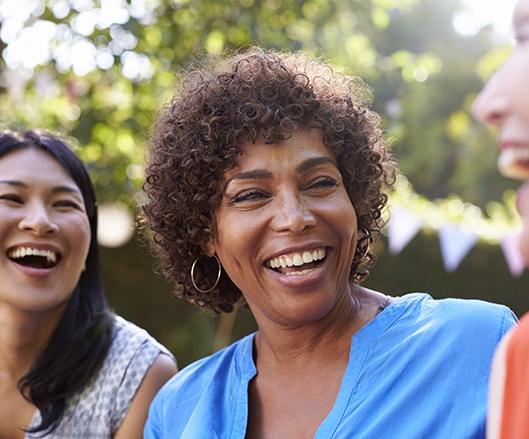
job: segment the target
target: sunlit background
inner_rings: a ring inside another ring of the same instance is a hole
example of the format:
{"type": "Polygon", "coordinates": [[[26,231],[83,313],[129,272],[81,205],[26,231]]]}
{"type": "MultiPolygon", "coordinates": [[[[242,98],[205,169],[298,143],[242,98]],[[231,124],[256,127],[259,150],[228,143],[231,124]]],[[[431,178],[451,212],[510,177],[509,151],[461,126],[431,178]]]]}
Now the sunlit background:
{"type": "Polygon", "coordinates": [[[508,304],[519,314],[529,309],[528,276],[517,252],[516,237],[521,222],[514,208],[516,182],[504,179],[496,169],[497,149],[494,132],[478,125],[469,111],[477,93],[512,50],[511,16],[515,0],[164,0],[0,0],[0,126],[12,128],[44,128],[64,137],[85,162],[98,193],[101,218],[98,239],[102,246],[103,268],[109,299],[118,312],[148,329],[176,353],[182,365],[221,346],[253,329],[253,320],[244,310],[221,318],[198,312],[169,296],[173,287],[154,274],[155,260],[143,244],[136,223],[144,198],[141,190],[146,144],[158,109],[171,97],[176,71],[193,59],[254,43],[278,49],[301,50],[326,58],[344,72],[362,77],[373,88],[373,108],[379,112],[402,172],[390,197],[389,223],[376,247],[379,258],[365,285],[395,295],[420,289],[438,297],[475,297],[508,304]]]}
{"type": "Polygon", "coordinates": [[[463,34],[472,35],[477,34],[482,27],[491,23],[498,36],[497,42],[501,42],[507,40],[511,40],[512,36],[512,14],[516,0],[464,0],[463,3],[466,9],[455,14],[454,19],[454,26],[457,31],[463,34]]]}

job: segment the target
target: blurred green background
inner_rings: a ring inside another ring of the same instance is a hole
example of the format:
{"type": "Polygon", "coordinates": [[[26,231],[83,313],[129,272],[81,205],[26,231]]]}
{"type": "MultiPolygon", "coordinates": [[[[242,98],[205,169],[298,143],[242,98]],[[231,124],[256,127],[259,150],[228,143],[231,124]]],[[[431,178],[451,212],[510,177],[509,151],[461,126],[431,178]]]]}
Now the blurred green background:
{"type": "MultiPolygon", "coordinates": [[[[88,167],[102,204],[115,203],[134,217],[143,199],[141,188],[145,147],[158,108],[171,97],[175,72],[193,58],[254,43],[279,49],[302,50],[328,59],[346,73],[363,77],[374,91],[373,108],[380,113],[414,197],[392,194],[393,205],[403,204],[420,216],[456,223],[467,218],[443,208],[455,199],[482,225],[477,243],[453,273],[444,269],[435,222],[430,221],[398,255],[390,254],[385,235],[378,243],[379,259],[365,285],[396,296],[412,291],[427,291],[435,297],[459,297],[480,298],[509,305],[519,316],[529,308],[528,275],[511,276],[499,244],[501,236],[520,224],[513,208],[516,183],[502,178],[496,170],[497,149],[493,133],[475,123],[470,113],[472,102],[482,86],[513,48],[508,34],[477,18],[492,1],[475,2],[477,9],[472,10],[460,0],[222,0],[0,0],[0,126],[16,129],[43,128],[67,137],[88,167]]],[[[123,244],[102,245],[104,278],[110,303],[117,312],[147,329],[173,351],[183,366],[256,329],[247,309],[221,317],[205,313],[171,297],[171,286],[154,273],[155,260],[134,235],[123,244]]],[[[502,23],[507,28],[512,6],[502,2],[502,23]]],[[[102,228],[112,223],[112,218],[102,216],[102,228]]]]}

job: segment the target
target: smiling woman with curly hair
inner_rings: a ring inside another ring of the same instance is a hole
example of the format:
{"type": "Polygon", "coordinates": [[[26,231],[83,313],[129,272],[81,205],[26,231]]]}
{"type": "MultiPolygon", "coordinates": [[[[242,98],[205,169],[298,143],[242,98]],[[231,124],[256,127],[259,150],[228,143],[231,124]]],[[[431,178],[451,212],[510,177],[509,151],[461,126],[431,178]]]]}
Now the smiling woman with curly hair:
{"type": "MultiPolygon", "coordinates": [[[[193,71],[183,82],[179,93],[160,115],[152,141],[150,161],[144,188],[149,196],[150,202],[144,207],[157,249],[162,259],[164,274],[177,282],[177,296],[182,296],[199,306],[229,313],[241,297],[241,293],[228,276],[222,275],[216,287],[206,294],[193,288],[189,267],[203,254],[202,247],[211,238],[214,227],[214,211],[221,204],[222,195],[218,189],[225,172],[233,168],[245,144],[255,142],[260,136],[267,145],[284,140],[302,126],[322,129],[325,144],[335,157],[348,194],[354,206],[363,237],[357,249],[357,257],[351,266],[350,280],[360,283],[367,275],[360,269],[376,257],[368,248],[378,235],[382,224],[381,212],[388,198],[382,190],[393,181],[395,167],[379,126],[379,116],[365,107],[371,97],[366,85],[359,79],[335,73],[331,67],[299,53],[287,56],[255,50],[246,54],[222,61],[217,65],[210,65],[211,71],[193,71]]],[[[202,260],[201,269],[194,272],[197,283],[206,285],[215,281],[218,266],[214,261],[209,268],[202,260]]]]}
{"type": "Polygon", "coordinates": [[[144,189],[149,199],[143,210],[164,275],[175,284],[175,295],[215,312],[229,312],[244,302],[257,320],[258,331],[227,348],[182,370],[159,394],[153,403],[145,433],[147,438],[263,437],[416,438],[478,437],[483,427],[488,367],[497,339],[516,320],[507,308],[476,301],[436,301],[426,294],[413,293],[396,299],[360,286],[376,257],[370,248],[385,224],[381,215],[397,169],[380,126],[379,116],[368,108],[372,96],[362,79],[342,74],[329,64],[304,54],[252,48],[230,56],[206,59],[200,66],[183,71],[174,98],[160,112],[151,141],[144,189]],[[477,366],[480,372],[468,378],[468,370],[477,366]],[[448,374],[452,378],[447,382],[436,378],[448,374]]]}

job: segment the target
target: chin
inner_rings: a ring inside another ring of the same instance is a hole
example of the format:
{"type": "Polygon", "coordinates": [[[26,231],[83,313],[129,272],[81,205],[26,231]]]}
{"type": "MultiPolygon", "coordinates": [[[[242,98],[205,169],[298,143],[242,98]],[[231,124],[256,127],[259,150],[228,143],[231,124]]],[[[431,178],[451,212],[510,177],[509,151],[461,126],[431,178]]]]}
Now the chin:
{"type": "Polygon", "coordinates": [[[524,261],[527,268],[528,267],[529,269],[529,224],[524,224],[524,227],[522,231],[520,242],[520,250],[524,261]]]}

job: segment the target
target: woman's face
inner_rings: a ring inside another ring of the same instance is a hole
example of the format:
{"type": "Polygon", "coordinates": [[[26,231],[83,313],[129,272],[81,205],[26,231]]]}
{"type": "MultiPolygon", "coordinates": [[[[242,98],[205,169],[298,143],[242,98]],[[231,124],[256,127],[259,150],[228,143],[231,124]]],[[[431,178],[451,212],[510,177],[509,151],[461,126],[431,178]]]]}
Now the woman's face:
{"type": "Polygon", "coordinates": [[[233,169],[225,173],[222,191],[222,202],[215,214],[216,224],[215,236],[207,249],[210,256],[216,253],[229,276],[241,290],[259,324],[272,321],[285,325],[301,325],[321,319],[349,294],[349,272],[356,244],[357,223],[355,210],[348,196],[334,158],[324,144],[320,130],[297,130],[289,139],[276,144],[266,144],[261,140],[246,146],[233,169]]]}
{"type": "Polygon", "coordinates": [[[45,311],[62,309],[71,295],[85,266],[91,236],[89,223],[82,195],[78,187],[62,166],[49,153],[33,148],[23,148],[0,157],[0,306],[7,305],[23,311],[45,311]]]}
{"type": "MultiPolygon", "coordinates": [[[[509,59],[498,71],[479,95],[474,105],[474,114],[480,122],[499,128],[499,142],[500,151],[498,162],[499,169],[506,177],[529,181],[529,0],[518,0],[514,11],[513,22],[516,40],[516,45],[509,59]]],[[[529,266],[529,183],[525,183],[518,192],[517,207],[524,220],[525,225],[521,245],[521,249],[527,265],[529,266]]]]}

